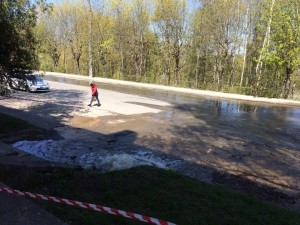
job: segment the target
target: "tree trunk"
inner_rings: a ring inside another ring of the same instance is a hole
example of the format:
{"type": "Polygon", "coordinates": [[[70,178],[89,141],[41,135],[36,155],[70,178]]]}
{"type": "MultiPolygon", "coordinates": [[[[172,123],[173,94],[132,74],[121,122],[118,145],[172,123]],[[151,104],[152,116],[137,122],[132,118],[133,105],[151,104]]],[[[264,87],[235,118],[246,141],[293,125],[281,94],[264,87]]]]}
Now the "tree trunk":
{"type": "Polygon", "coordinates": [[[73,47],[70,49],[72,50],[73,58],[75,61],[76,65],[77,73],[80,74],[80,60],[81,54],[79,52],[75,51],[73,47]]]}
{"type": "Polygon", "coordinates": [[[93,76],[93,67],[92,63],[93,59],[92,52],[92,9],[91,5],[90,0],[88,0],[89,8],[89,40],[88,44],[89,54],[89,78],[91,83],[93,76]]]}
{"type": "Polygon", "coordinates": [[[290,68],[286,68],[286,73],[284,85],[284,92],[283,96],[286,100],[289,97],[291,89],[292,81],[291,83],[291,78],[292,70],[290,68]]]}
{"type": "Polygon", "coordinates": [[[80,74],[80,56],[76,56],[75,60],[76,60],[77,69],[77,73],[80,74]]]}
{"type": "Polygon", "coordinates": [[[167,70],[166,68],[167,76],[167,85],[170,85],[171,81],[171,70],[170,59],[167,59],[167,70]]]}
{"type": "Polygon", "coordinates": [[[60,54],[56,53],[52,53],[54,54],[51,54],[53,71],[55,71],[56,67],[57,68],[60,57],[60,54]]]}
{"type": "Polygon", "coordinates": [[[243,63],[241,75],[240,82],[240,87],[242,87],[243,83],[244,75],[246,64],[247,51],[248,43],[249,34],[248,30],[249,20],[249,10],[250,6],[249,8],[250,3],[249,2],[247,6],[246,17],[246,35],[244,48],[244,52],[243,63]]]}
{"type": "Polygon", "coordinates": [[[175,81],[175,85],[177,85],[181,82],[178,81],[180,80],[179,77],[179,68],[180,70],[179,66],[180,60],[180,56],[176,54],[180,54],[178,53],[176,53],[175,60],[175,69],[174,74],[175,78],[174,76],[175,81]]]}
{"type": "Polygon", "coordinates": [[[230,75],[229,82],[228,81],[229,86],[233,87],[234,85],[234,75],[235,69],[236,59],[235,61],[236,57],[234,55],[233,57],[230,71],[230,75]]]}
{"type": "Polygon", "coordinates": [[[180,85],[180,80],[181,80],[179,76],[180,66],[180,60],[181,46],[180,44],[176,44],[174,47],[174,54],[173,54],[175,61],[175,66],[174,75],[175,85],[180,85]]]}
{"type": "Polygon", "coordinates": [[[256,86],[258,87],[260,83],[261,75],[262,61],[264,52],[263,52],[268,44],[269,44],[271,28],[271,25],[273,17],[273,10],[275,2],[275,0],[272,0],[271,6],[270,9],[270,14],[268,23],[267,28],[267,30],[264,39],[262,48],[262,52],[259,56],[259,58],[258,62],[256,66],[255,74],[259,76],[257,78],[257,82],[256,86]]]}
{"type": "Polygon", "coordinates": [[[67,68],[66,55],[66,48],[64,44],[63,54],[63,58],[64,72],[66,73],[67,72],[67,68]]]}
{"type": "MultiPolygon", "coordinates": [[[[121,48],[120,54],[121,60],[121,66],[122,80],[126,79],[125,78],[124,69],[124,56],[122,46],[121,48]]],[[[120,80],[120,77],[119,78],[120,80]]]]}
{"type": "Polygon", "coordinates": [[[199,87],[199,68],[200,54],[200,50],[198,49],[196,50],[197,52],[196,66],[195,71],[196,85],[197,90],[199,87]]]}

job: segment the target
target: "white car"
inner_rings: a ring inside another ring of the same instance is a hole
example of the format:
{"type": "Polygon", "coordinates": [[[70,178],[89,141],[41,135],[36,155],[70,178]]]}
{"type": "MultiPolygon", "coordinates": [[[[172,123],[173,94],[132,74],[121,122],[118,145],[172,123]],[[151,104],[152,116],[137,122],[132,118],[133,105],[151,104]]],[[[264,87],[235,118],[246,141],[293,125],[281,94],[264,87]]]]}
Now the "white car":
{"type": "Polygon", "coordinates": [[[11,87],[15,89],[24,90],[30,92],[46,92],[50,90],[50,87],[48,83],[42,79],[39,75],[33,74],[27,74],[25,75],[19,75],[12,78],[11,77],[12,82],[11,83],[11,87]]]}

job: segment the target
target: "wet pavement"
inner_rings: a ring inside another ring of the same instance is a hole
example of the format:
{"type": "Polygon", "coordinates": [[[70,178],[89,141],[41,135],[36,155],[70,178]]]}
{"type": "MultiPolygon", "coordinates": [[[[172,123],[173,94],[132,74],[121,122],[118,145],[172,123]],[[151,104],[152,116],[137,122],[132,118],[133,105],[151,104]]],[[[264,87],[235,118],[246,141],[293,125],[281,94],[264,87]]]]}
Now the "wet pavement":
{"type": "Polygon", "coordinates": [[[287,103],[286,105],[263,102],[253,102],[212,97],[178,93],[171,91],[133,87],[101,82],[99,82],[101,107],[87,108],[90,92],[88,85],[88,80],[67,80],[63,77],[47,79],[53,91],[47,93],[33,93],[19,92],[14,94],[14,101],[5,99],[0,100],[0,110],[18,116],[44,128],[57,130],[61,138],[54,139],[48,147],[54,146],[52,151],[42,151],[43,147],[34,144],[30,145],[31,150],[41,148],[39,152],[49,159],[59,158],[65,160],[65,163],[79,163],[83,154],[92,169],[102,171],[103,161],[108,162],[105,166],[109,171],[108,164],[115,165],[121,162],[115,156],[122,154],[127,154],[128,158],[121,157],[127,164],[130,157],[140,154],[144,156],[145,161],[153,159],[153,165],[158,162],[166,167],[205,181],[213,182],[213,173],[217,172],[229,176],[241,176],[260,185],[271,187],[299,198],[300,194],[300,108],[294,104],[287,103]],[[61,81],[66,83],[59,83],[55,81],[61,81]]]}

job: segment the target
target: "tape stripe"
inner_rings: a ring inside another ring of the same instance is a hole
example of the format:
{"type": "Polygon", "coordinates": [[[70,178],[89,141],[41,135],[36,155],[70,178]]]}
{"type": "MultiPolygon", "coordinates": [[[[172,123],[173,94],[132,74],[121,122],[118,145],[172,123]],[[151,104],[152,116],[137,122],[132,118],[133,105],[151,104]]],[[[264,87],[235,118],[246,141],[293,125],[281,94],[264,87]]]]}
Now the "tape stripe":
{"type": "Polygon", "coordinates": [[[10,194],[14,194],[22,196],[45,200],[52,202],[58,203],[65,204],[78,207],[106,213],[114,215],[144,222],[151,224],[162,225],[176,225],[176,224],[169,222],[150,217],[120,210],[107,207],[88,203],[61,198],[57,198],[55,197],[38,194],[34,194],[29,192],[23,192],[21,191],[3,187],[5,188],[0,187],[0,192],[5,192],[10,194]]]}

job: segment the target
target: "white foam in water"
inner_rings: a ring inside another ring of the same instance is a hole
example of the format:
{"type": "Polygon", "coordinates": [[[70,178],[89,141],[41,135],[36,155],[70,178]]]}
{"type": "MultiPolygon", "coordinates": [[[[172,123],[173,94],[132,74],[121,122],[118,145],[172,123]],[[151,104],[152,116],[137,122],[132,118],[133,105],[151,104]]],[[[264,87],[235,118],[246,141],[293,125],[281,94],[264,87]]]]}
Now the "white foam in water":
{"type": "Polygon", "coordinates": [[[42,141],[23,141],[17,142],[13,144],[13,147],[28,153],[50,161],[57,162],[61,162],[60,159],[60,155],[61,149],[58,142],[51,140],[46,140],[42,141]]]}
{"type": "Polygon", "coordinates": [[[120,153],[112,155],[102,155],[98,153],[89,153],[91,154],[86,154],[81,157],[80,160],[80,165],[85,168],[90,168],[94,167],[103,171],[110,171],[126,169],[141,165],[151,165],[145,161],[138,162],[133,155],[131,155],[124,153],[120,153]]]}
{"type": "Polygon", "coordinates": [[[70,150],[67,149],[63,146],[70,146],[63,140],[59,141],[49,140],[45,140],[43,141],[23,141],[17,142],[12,146],[20,150],[44,159],[54,162],[62,163],[66,163],[70,165],[79,165],[84,168],[88,169],[92,169],[91,168],[105,172],[108,171],[121,170],[143,165],[154,166],[160,168],[169,168],[177,165],[181,162],[179,161],[164,160],[152,154],[152,152],[148,151],[139,150],[131,154],[120,152],[113,154],[105,154],[97,152],[89,152],[85,149],[81,150],[79,148],[76,152],[72,146],[70,150]]]}

